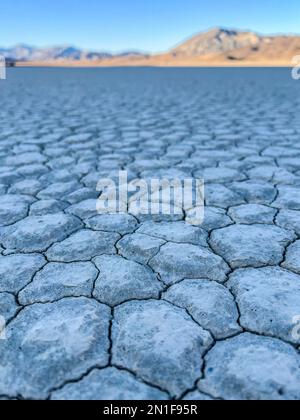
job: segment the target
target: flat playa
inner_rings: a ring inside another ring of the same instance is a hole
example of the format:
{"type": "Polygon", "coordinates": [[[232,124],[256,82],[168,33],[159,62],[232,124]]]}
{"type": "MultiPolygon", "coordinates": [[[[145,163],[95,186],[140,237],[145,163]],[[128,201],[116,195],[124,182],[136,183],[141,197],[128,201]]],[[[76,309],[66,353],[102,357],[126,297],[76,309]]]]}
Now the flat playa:
{"type": "Polygon", "coordinates": [[[143,68],[111,69],[55,69],[17,68],[8,70],[7,81],[0,81],[0,314],[7,326],[0,342],[0,398],[5,399],[132,399],[165,400],[300,399],[300,141],[300,81],[292,80],[290,69],[147,69],[143,68]],[[185,208],[176,216],[135,216],[130,213],[104,216],[96,213],[96,185],[99,179],[114,177],[118,170],[127,170],[131,178],[177,177],[182,178],[205,178],[205,218],[200,228],[189,223],[192,216],[185,208]]]}
{"type": "Polygon", "coordinates": [[[206,57],[176,58],[178,59],[173,58],[168,55],[164,55],[160,56],[155,56],[147,58],[143,57],[139,58],[122,58],[118,57],[94,62],[90,61],[72,61],[64,60],[16,62],[15,67],[44,67],[49,68],[53,67],[78,68],[105,68],[114,67],[118,68],[123,67],[145,67],[190,68],[188,67],[205,68],[209,67],[216,68],[223,67],[228,68],[255,67],[268,67],[272,68],[277,67],[292,67],[292,57],[288,56],[287,58],[266,60],[262,58],[251,60],[235,60],[217,59],[214,57],[206,57]]]}

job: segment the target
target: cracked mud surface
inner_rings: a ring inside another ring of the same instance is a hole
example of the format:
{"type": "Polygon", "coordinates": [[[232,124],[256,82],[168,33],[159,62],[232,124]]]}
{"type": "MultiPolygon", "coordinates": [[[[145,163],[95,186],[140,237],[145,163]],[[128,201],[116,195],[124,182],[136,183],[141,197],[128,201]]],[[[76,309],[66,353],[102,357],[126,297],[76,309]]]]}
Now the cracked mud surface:
{"type": "Polygon", "coordinates": [[[9,71],[7,80],[1,84],[0,110],[0,314],[6,321],[6,340],[0,340],[0,399],[182,399],[186,400],[239,399],[300,399],[300,334],[293,322],[300,313],[300,107],[299,84],[290,78],[289,70],[191,70],[135,69],[119,70],[16,70],[9,71]],[[112,178],[119,169],[127,170],[131,179],[164,176],[205,178],[205,218],[201,228],[188,224],[193,216],[188,210],[177,216],[134,216],[130,214],[96,215],[96,184],[100,178],[112,178]]]}

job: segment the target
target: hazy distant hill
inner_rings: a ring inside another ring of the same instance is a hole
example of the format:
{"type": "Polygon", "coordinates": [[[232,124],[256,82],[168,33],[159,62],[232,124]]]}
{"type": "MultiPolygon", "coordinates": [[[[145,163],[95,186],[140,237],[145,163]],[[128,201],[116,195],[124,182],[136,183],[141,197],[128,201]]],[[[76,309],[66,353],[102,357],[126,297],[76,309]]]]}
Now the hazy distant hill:
{"type": "Polygon", "coordinates": [[[4,55],[5,57],[9,57],[18,61],[40,61],[63,60],[74,60],[78,61],[83,60],[97,60],[113,56],[111,54],[99,52],[86,51],[70,46],[62,46],[46,48],[37,48],[27,45],[21,44],[11,48],[0,48],[0,54],[4,55]]]}
{"type": "Polygon", "coordinates": [[[184,66],[219,65],[290,65],[293,56],[300,55],[300,36],[264,36],[251,32],[215,28],[209,31],[197,34],[166,53],[154,55],[148,55],[133,51],[124,52],[116,55],[104,52],[87,51],[70,46],[62,46],[47,48],[38,48],[21,44],[12,48],[0,48],[1,54],[25,65],[71,65],[94,66],[184,66]]]}

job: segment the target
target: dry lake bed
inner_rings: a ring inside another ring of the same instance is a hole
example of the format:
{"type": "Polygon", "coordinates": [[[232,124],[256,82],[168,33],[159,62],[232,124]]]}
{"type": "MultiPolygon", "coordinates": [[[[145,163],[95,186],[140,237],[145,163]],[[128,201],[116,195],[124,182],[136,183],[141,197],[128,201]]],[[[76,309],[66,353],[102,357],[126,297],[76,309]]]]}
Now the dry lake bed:
{"type": "Polygon", "coordinates": [[[290,69],[8,69],[7,80],[0,80],[0,313],[2,324],[0,347],[0,395],[2,399],[134,399],[181,400],[300,399],[300,81],[292,80],[290,69]],[[131,179],[168,178],[205,179],[205,215],[201,226],[191,224],[192,214],[185,207],[173,215],[135,215],[130,211],[117,214],[98,214],[96,210],[97,182],[104,178],[113,178],[119,170],[127,171],[131,179]]]}

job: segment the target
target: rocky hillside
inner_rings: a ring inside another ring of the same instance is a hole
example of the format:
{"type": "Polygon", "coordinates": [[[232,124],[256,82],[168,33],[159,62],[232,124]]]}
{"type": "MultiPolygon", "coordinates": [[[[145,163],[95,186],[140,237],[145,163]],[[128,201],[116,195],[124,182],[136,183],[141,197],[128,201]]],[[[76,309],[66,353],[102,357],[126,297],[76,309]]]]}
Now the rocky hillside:
{"type": "Polygon", "coordinates": [[[186,58],[210,56],[212,60],[214,58],[233,60],[264,59],[271,60],[292,58],[293,55],[300,54],[300,36],[262,36],[252,32],[241,32],[233,30],[229,30],[220,28],[216,28],[207,32],[199,34],[189,39],[170,51],[173,57],[186,58]]]}
{"type": "Polygon", "coordinates": [[[261,44],[263,38],[254,33],[248,32],[240,32],[232,30],[228,30],[219,28],[215,28],[207,32],[198,34],[178,46],[170,52],[176,56],[186,56],[191,57],[212,54],[226,53],[238,49],[248,47],[255,48],[261,44]]]}

